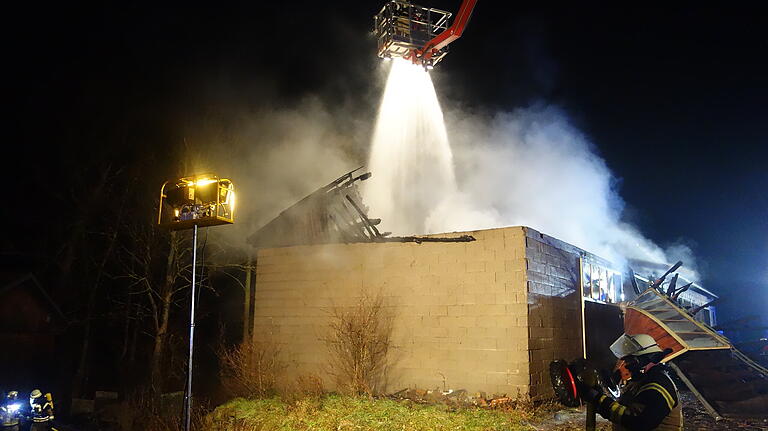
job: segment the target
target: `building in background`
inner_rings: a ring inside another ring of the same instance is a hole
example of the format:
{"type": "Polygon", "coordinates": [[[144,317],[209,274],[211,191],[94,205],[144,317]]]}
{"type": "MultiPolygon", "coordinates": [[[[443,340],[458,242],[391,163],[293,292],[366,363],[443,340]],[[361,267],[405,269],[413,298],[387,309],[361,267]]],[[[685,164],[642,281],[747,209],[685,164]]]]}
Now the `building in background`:
{"type": "Polygon", "coordinates": [[[26,388],[39,380],[52,382],[58,367],[40,366],[42,360],[44,364],[55,357],[57,336],[62,332],[66,322],[64,315],[32,273],[12,268],[1,268],[0,273],[0,379],[5,387],[26,388]]]}

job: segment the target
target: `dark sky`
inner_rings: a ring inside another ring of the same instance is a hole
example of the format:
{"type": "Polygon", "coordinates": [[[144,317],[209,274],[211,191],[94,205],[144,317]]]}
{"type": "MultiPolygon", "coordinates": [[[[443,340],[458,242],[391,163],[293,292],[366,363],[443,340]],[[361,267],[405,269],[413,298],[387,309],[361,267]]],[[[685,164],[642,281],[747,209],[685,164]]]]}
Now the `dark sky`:
{"type": "MultiPolygon", "coordinates": [[[[488,109],[510,110],[542,101],[561,107],[596,146],[620,181],[620,193],[628,205],[627,215],[648,237],[661,244],[681,239],[693,244],[705,272],[704,286],[732,299],[721,307],[722,318],[765,311],[768,302],[768,26],[763,11],[741,4],[720,2],[716,7],[694,3],[665,6],[493,1],[480,0],[463,38],[457,41],[435,75],[441,98],[488,109]]],[[[369,0],[324,2],[167,4],[132,2],[118,4],[34,3],[5,14],[4,40],[12,138],[6,142],[22,162],[10,165],[11,172],[36,178],[109,157],[136,157],[149,146],[176,146],[181,136],[175,128],[191,113],[234,100],[288,105],[311,92],[330,102],[358,103],[362,109],[376,110],[361,94],[370,94],[374,64],[374,41],[367,33],[380,4],[369,0]]],[[[429,5],[456,11],[459,1],[433,0],[429,5]]]]}

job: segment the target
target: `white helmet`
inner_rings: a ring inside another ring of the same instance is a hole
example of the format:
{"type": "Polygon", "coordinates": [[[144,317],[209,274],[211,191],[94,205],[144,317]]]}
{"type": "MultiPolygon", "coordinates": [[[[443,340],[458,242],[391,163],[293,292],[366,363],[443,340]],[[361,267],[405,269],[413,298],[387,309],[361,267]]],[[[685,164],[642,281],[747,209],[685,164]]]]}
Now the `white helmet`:
{"type": "Polygon", "coordinates": [[[658,345],[654,338],[646,334],[638,334],[634,335],[622,334],[610,347],[610,349],[617,358],[622,358],[626,356],[638,356],[650,353],[661,352],[663,351],[658,345]]]}

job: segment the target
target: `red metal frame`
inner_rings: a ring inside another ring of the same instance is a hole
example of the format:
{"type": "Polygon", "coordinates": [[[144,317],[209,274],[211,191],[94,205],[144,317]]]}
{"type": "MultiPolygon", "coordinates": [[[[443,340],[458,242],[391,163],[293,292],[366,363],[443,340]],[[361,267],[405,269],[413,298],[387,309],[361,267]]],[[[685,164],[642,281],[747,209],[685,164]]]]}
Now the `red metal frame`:
{"type": "Polygon", "coordinates": [[[566,370],[572,391],[573,391],[573,397],[576,398],[578,397],[578,393],[574,377],[568,366],[566,366],[565,370],[566,370]]]}
{"type": "Polygon", "coordinates": [[[477,1],[478,0],[463,0],[455,19],[451,26],[428,42],[422,49],[414,49],[409,57],[415,64],[422,63],[426,63],[436,52],[457,39],[460,38],[470,18],[477,1]]]}

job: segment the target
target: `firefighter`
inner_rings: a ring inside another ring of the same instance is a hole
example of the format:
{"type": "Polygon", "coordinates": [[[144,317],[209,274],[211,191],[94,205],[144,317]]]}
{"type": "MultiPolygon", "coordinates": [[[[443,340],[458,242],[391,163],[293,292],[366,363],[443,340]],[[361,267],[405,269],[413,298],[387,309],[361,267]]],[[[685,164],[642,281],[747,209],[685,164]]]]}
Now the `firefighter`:
{"type": "Polygon", "coordinates": [[[46,431],[51,430],[51,424],[54,418],[54,407],[51,394],[47,392],[44,396],[39,389],[35,389],[30,394],[30,399],[31,417],[32,423],[30,431],[46,431]]]}
{"type": "Polygon", "coordinates": [[[0,430],[5,431],[16,431],[20,430],[20,426],[21,404],[18,399],[18,391],[10,391],[5,398],[0,406],[0,418],[2,421],[0,424],[0,430]]]}
{"type": "Polygon", "coordinates": [[[594,403],[599,414],[613,423],[613,429],[635,431],[658,430],[683,430],[683,421],[681,405],[677,388],[669,375],[668,367],[660,362],[671,350],[662,350],[651,335],[643,334],[633,335],[623,334],[609,347],[615,356],[619,359],[614,370],[615,379],[622,382],[621,396],[615,401],[606,395],[594,384],[587,379],[578,380],[581,387],[579,393],[585,401],[594,403]]]}

